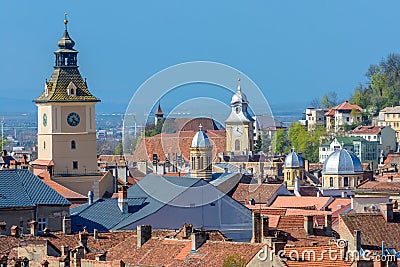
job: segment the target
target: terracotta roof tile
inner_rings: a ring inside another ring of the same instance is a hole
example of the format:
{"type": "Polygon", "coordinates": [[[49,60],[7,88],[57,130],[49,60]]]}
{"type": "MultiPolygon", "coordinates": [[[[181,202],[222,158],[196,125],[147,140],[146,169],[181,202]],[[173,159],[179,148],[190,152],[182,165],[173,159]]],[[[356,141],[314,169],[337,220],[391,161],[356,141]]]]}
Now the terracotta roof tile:
{"type": "Polygon", "coordinates": [[[352,129],[351,134],[360,134],[375,135],[380,134],[383,128],[384,130],[385,126],[357,126],[353,131],[352,129]]]}
{"type": "Polygon", "coordinates": [[[396,192],[400,191],[400,182],[387,182],[381,181],[383,182],[373,181],[369,181],[365,183],[358,187],[358,189],[372,191],[396,191],[396,192]]]}
{"type": "Polygon", "coordinates": [[[277,192],[282,185],[280,184],[247,184],[239,183],[232,194],[232,198],[241,203],[247,204],[250,200],[254,199],[255,203],[270,203],[271,199],[277,192]]]}
{"type": "Polygon", "coordinates": [[[328,206],[334,199],[331,197],[311,197],[303,196],[305,197],[289,196],[278,196],[272,204],[271,207],[292,208],[297,208],[312,209],[321,210],[328,207],[328,206]]]}

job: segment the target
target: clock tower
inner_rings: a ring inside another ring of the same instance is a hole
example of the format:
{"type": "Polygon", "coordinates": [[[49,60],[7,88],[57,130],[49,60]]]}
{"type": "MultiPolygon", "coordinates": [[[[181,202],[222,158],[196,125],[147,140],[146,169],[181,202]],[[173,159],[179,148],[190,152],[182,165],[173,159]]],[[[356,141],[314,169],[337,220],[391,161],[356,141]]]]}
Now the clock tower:
{"type": "Polygon", "coordinates": [[[58,42],[59,49],[54,52],[55,56],[55,64],[53,73],[49,81],[45,83],[44,90],[40,96],[34,100],[38,108],[38,159],[32,163],[35,167],[49,170],[51,174],[80,174],[97,172],[96,122],[95,119],[95,104],[101,100],[91,94],[88,88],[86,81],[82,77],[78,69],[77,58],[78,51],[74,49],[75,42],[71,38],[67,30],[68,20],[65,18],[64,22],[65,26],[64,34],[58,42]]]}
{"type": "Polygon", "coordinates": [[[226,151],[234,153],[236,155],[247,154],[251,151],[253,151],[253,144],[254,120],[248,111],[248,103],[246,95],[241,91],[240,78],[238,80],[238,88],[236,92],[233,96],[231,102],[231,112],[229,116],[225,121],[226,125],[226,130],[227,134],[226,139],[226,151]]]}

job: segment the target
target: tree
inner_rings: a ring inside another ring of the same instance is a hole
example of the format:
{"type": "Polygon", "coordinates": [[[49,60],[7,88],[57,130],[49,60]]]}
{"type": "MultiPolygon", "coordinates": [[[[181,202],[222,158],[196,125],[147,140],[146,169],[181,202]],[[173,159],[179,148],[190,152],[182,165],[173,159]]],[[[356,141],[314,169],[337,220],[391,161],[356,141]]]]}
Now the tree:
{"type": "Polygon", "coordinates": [[[321,98],[320,105],[323,108],[329,108],[337,105],[338,101],[337,100],[337,96],[336,92],[328,92],[321,98]]]}
{"type": "Polygon", "coordinates": [[[262,151],[263,146],[263,142],[261,134],[258,134],[256,142],[254,147],[254,151],[256,154],[260,152],[261,151],[262,151]]]}
{"type": "Polygon", "coordinates": [[[246,262],[244,258],[237,254],[235,254],[233,255],[227,256],[224,261],[222,267],[244,267],[246,266],[246,262]]]}
{"type": "Polygon", "coordinates": [[[284,129],[278,129],[274,135],[271,144],[272,148],[272,152],[275,154],[280,154],[284,152],[286,147],[287,147],[287,141],[286,130],[284,129]]]}
{"type": "Polygon", "coordinates": [[[114,155],[122,155],[123,153],[123,148],[122,143],[118,143],[114,150],[114,155]]]}

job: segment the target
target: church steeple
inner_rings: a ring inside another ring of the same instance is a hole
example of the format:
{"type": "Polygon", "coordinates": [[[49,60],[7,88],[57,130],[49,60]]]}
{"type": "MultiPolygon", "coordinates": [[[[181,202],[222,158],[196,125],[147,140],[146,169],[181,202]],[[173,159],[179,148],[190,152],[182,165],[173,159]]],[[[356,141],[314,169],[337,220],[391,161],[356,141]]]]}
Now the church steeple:
{"type": "Polygon", "coordinates": [[[55,64],[55,68],[75,67],[79,67],[77,65],[77,57],[78,51],[74,49],[73,48],[75,44],[75,43],[69,35],[67,28],[68,22],[67,18],[67,14],[65,12],[65,17],[64,21],[65,27],[64,33],[60,40],[59,39],[58,44],[59,50],[58,50],[54,52],[56,57],[55,64]]]}

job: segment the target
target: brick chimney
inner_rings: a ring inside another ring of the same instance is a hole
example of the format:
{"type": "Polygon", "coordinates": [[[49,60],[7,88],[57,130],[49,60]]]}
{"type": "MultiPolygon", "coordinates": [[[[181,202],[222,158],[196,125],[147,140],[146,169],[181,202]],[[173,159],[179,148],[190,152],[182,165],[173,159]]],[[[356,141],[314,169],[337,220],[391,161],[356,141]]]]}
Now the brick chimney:
{"type": "Polygon", "coordinates": [[[191,235],[191,239],[192,243],[191,252],[196,252],[198,248],[199,248],[205,243],[207,239],[207,235],[205,232],[201,231],[201,232],[192,233],[191,235]]]}
{"type": "Polygon", "coordinates": [[[126,185],[122,185],[124,186],[121,186],[118,192],[118,205],[122,213],[128,213],[128,200],[127,191],[128,187],[126,185]]]}
{"type": "Polygon", "coordinates": [[[137,248],[139,248],[146,242],[150,239],[151,239],[152,233],[152,229],[151,225],[138,225],[137,228],[137,248]]]}
{"type": "Polygon", "coordinates": [[[332,233],[332,215],[330,214],[325,214],[325,218],[324,231],[326,235],[331,235],[332,233]]]}
{"type": "Polygon", "coordinates": [[[62,244],[61,249],[61,256],[67,256],[69,253],[69,247],[67,246],[63,246],[62,244]]]}
{"type": "Polygon", "coordinates": [[[183,226],[183,230],[182,228],[183,234],[183,238],[189,238],[193,232],[193,225],[191,224],[186,224],[186,222],[183,226]]]}
{"type": "Polygon", "coordinates": [[[70,217],[64,216],[63,219],[62,224],[62,228],[63,234],[64,234],[68,235],[72,233],[71,222],[71,221],[70,217]]]}
{"type": "Polygon", "coordinates": [[[393,204],[392,202],[388,202],[386,203],[380,204],[380,208],[382,216],[385,218],[386,222],[392,222],[393,220],[393,204]]]}
{"type": "Polygon", "coordinates": [[[314,219],[313,215],[304,215],[304,228],[307,235],[312,235],[314,234],[313,223],[313,219],[314,219]]]}
{"type": "Polygon", "coordinates": [[[260,212],[256,211],[253,211],[252,216],[252,237],[251,242],[254,243],[261,243],[261,216],[260,212]]]}
{"type": "Polygon", "coordinates": [[[38,236],[38,222],[37,222],[34,220],[33,220],[29,223],[30,225],[30,234],[33,236],[38,236]]]}

